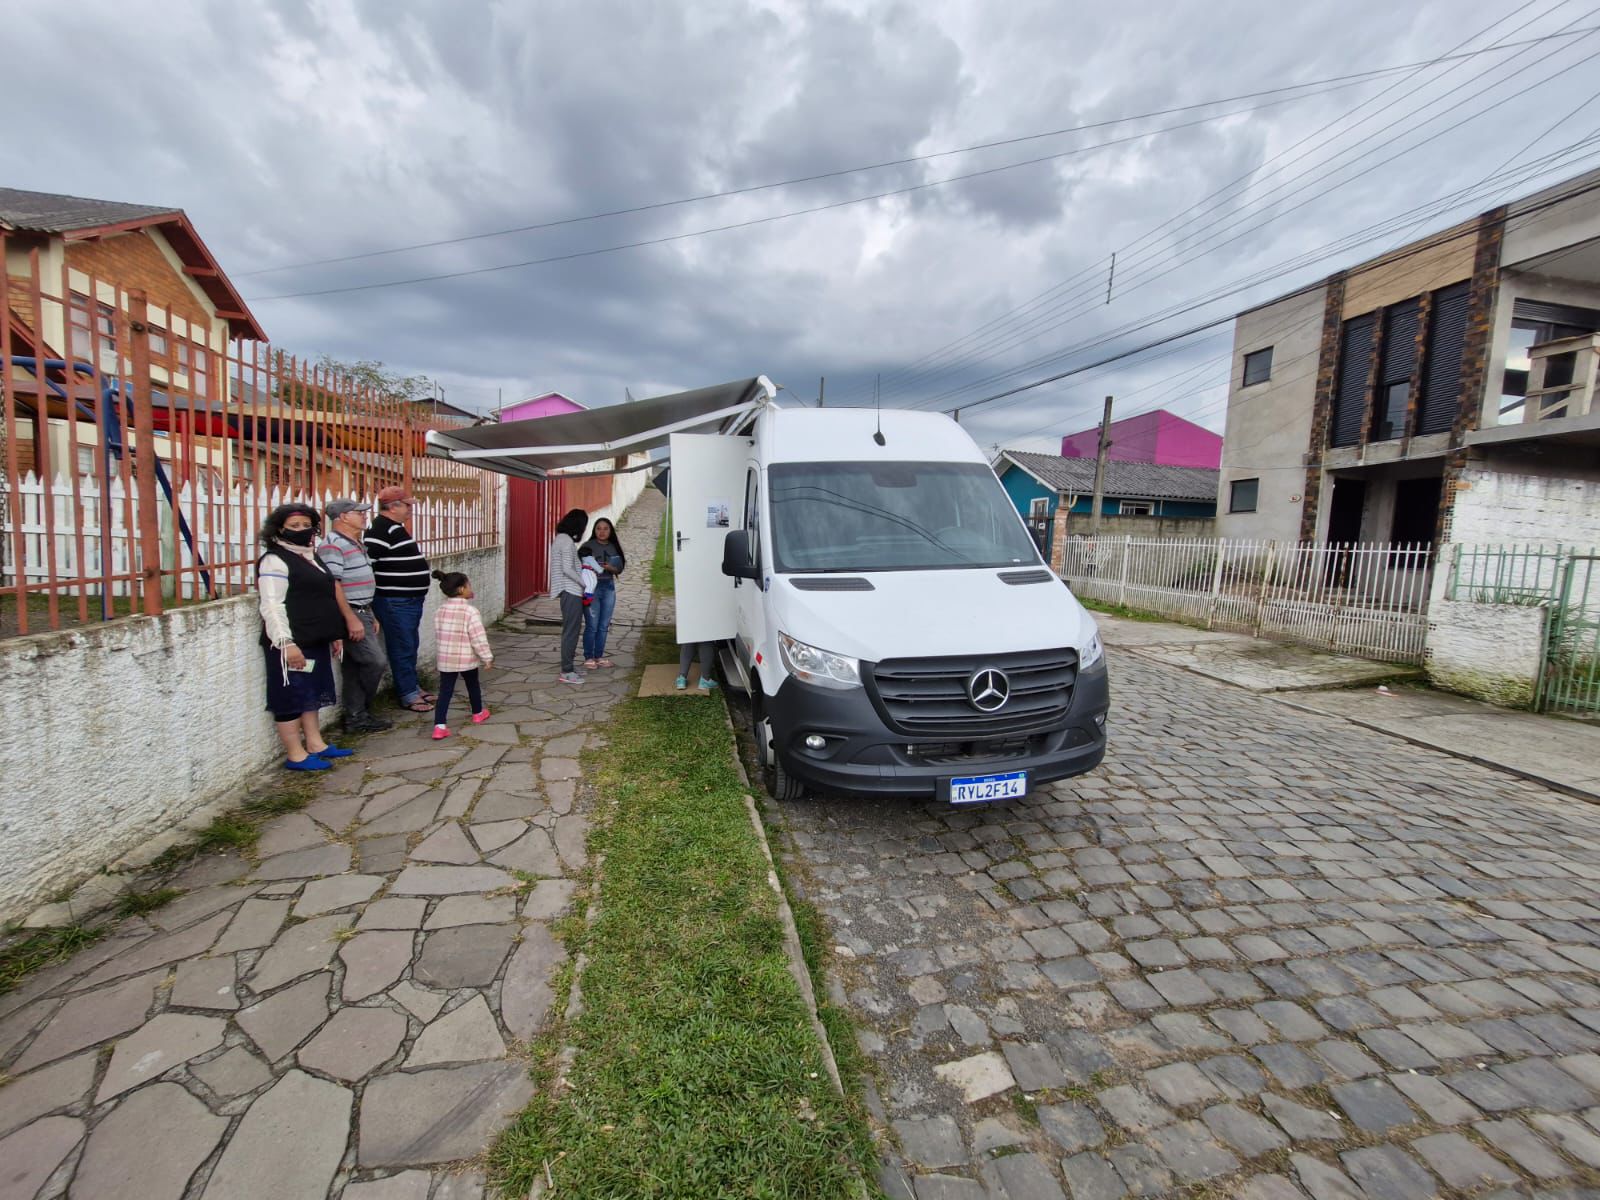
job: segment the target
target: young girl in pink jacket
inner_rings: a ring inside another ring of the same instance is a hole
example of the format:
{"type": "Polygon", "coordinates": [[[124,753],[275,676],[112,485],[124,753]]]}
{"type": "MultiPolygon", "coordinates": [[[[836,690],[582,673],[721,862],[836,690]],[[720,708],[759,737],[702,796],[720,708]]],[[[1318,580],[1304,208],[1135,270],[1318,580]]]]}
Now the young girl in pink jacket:
{"type": "Polygon", "coordinates": [[[480,724],[489,718],[490,712],[483,703],[478,671],[492,667],[492,653],[481,617],[471,602],[475,594],[465,573],[433,571],[445,599],[435,615],[435,632],[439,683],[432,737],[436,740],[448,737],[447,714],[458,675],[464,680],[472,710],[472,723],[480,724]]]}

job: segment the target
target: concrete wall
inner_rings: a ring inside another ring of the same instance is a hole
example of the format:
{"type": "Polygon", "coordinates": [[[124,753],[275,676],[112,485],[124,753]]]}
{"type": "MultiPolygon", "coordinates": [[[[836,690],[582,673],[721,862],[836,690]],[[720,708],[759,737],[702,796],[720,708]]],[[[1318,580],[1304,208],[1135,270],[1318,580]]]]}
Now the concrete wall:
{"type": "MultiPolygon", "coordinates": [[[[1200,537],[1215,537],[1215,519],[1210,516],[1167,516],[1103,515],[1100,522],[1100,537],[1171,538],[1200,537]]],[[[1091,524],[1089,512],[1073,510],[1067,518],[1065,528],[1069,536],[1079,534],[1087,535],[1091,524]]]]}
{"type": "Polygon", "coordinates": [[[1467,464],[1458,483],[1450,523],[1450,541],[1467,544],[1554,543],[1585,548],[1600,548],[1600,466],[1591,453],[1576,451],[1570,459],[1553,454],[1516,456],[1503,453],[1467,464]]]}
{"type": "Polygon", "coordinates": [[[1217,531],[1224,537],[1295,541],[1299,536],[1305,478],[1304,457],[1308,448],[1313,414],[1326,289],[1318,288],[1240,315],[1235,324],[1234,352],[1217,508],[1217,531]],[[1242,386],[1244,355],[1270,346],[1274,348],[1271,378],[1266,383],[1242,386]],[[1251,513],[1227,512],[1232,480],[1259,478],[1257,509],[1251,513]]]}
{"type": "Polygon", "coordinates": [[[1543,637],[1547,608],[1449,601],[1436,594],[1430,606],[1425,665],[1430,682],[1437,687],[1507,707],[1530,708],[1534,702],[1543,659],[1543,637]]]}
{"type": "MultiPolygon", "coordinates": [[[[256,640],[260,629],[256,598],[252,595],[175,609],[157,618],[133,617],[72,630],[25,636],[0,643],[0,769],[7,791],[0,807],[0,923],[19,917],[63,888],[76,884],[207,804],[224,797],[281,754],[264,698],[264,663],[256,640]]],[[[503,550],[494,548],[442,556],[433,562],[438,569],[465,571],[472,579],[486,623],[504,613],[503,550]]],[[[425,611],[419,664],[431,667],[434,643],[431,620],[441,598],[435,588],[425,611]]]]}

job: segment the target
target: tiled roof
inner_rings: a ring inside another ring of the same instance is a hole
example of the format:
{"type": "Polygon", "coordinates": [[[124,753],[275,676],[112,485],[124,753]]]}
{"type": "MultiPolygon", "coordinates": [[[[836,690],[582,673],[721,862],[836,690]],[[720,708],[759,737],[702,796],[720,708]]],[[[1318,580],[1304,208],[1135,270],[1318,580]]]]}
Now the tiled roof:
{"type": "Polygon", "coordinates": [[[14,229],[48,233],[61,233],[118,224],[168,214],[175,214],[180,210],[167,206],[147,206],[7,188],[0,188],[0,223],[14,229]]]}
{"type": "MultiPolygon", "coordinates": [[[[1104,490],[1105,496],[1148,499],[1216,501],[1220,471],[1215,469],[1166,466],[1142,463],[1108,460],[1106,464],[1104,490]]],[[[1091,458],[1071,458],[1006,449],[1002,455],[1049,487],[1072,493],[1092,493],[1096,461],[1091,458]]]]}

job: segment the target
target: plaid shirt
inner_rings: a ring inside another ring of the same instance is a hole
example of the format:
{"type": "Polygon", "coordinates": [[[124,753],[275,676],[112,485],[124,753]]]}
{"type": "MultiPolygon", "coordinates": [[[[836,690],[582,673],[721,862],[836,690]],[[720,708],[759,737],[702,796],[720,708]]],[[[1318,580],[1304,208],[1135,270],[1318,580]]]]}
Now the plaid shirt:
{"type": "Polygon", "coordinates": [[[435,614],[435,630],[438,670],[458,672],[475,669],[481,664],[491,664],[493,655],[480,614],[470,602],[459,596],[444,601],[435,614]]]}

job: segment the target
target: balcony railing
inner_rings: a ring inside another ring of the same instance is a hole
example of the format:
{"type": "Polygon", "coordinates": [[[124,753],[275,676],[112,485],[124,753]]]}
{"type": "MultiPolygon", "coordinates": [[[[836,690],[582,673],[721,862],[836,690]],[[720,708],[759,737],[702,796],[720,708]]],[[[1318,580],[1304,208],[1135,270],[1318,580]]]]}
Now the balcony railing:
{"type": "Polygon", "coordinates": [[[1600,333],[1561,339],[1533,346],[1529,352],[1531,360],[1526,398],[1522,419],[1523,423],[1583,416],[1600,410],[1595,404],[1597,369],[1600,364],[1600,333]]]}

